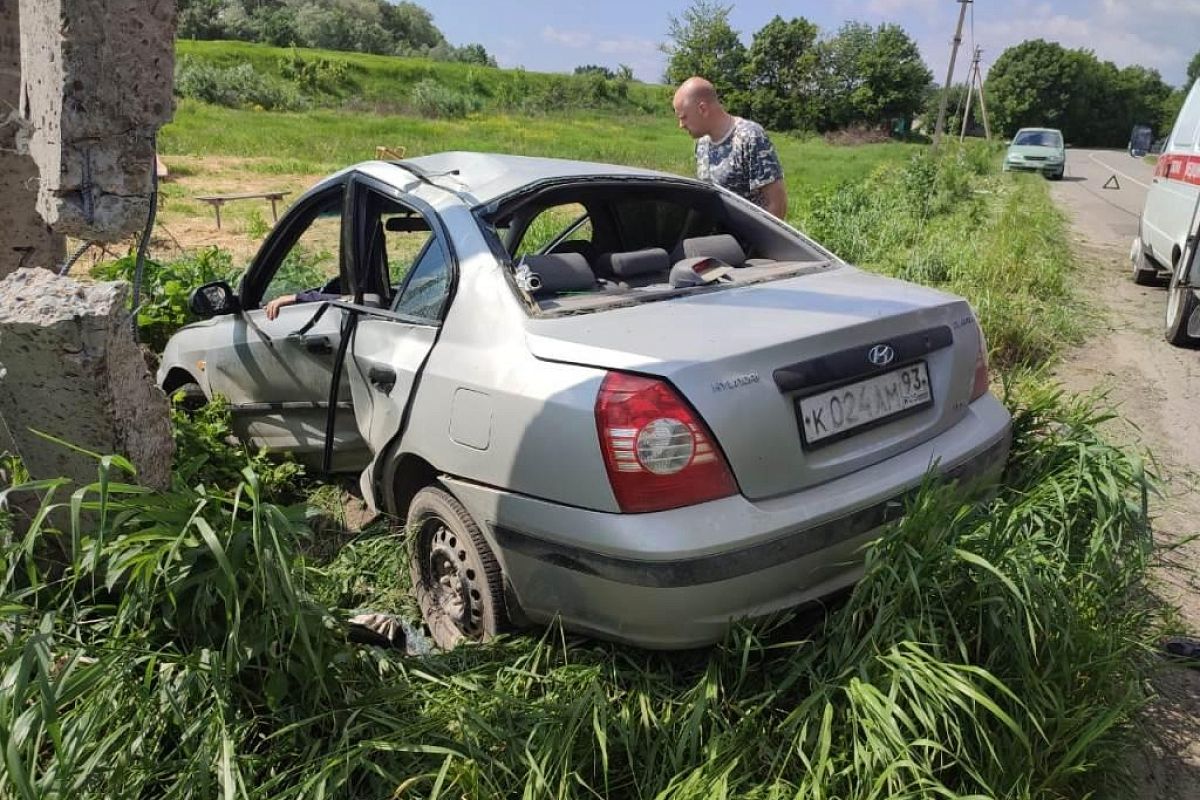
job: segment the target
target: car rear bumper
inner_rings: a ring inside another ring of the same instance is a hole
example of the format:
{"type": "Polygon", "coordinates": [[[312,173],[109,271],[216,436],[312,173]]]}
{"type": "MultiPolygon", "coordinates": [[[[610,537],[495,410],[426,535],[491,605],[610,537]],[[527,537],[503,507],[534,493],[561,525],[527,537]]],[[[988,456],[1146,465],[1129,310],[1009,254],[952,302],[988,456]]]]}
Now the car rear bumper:
{"type": "Polygon", "coordinates": [[[739,495],[680,509],[643,514],[613,514],[580,509],[518,495],[456,479],[446,479],[450,489],[485,528],[525,616],[542,623],[559,617],[567,627],[651,648],[680,648],[709,644],[722,638],[732,620],[759,616],[821,598],[854,583],[862,575],[862,546],[878,536],[882,525],[900,516],[906,495],[920,485],[931,465],[960,480],[997,477],[1006,460],[1010,441],[1010,417],[1001,404],[989,394],[972,404],[963,420],[935,439],[859,472],[779,498],[754,503],[739,495]]]}

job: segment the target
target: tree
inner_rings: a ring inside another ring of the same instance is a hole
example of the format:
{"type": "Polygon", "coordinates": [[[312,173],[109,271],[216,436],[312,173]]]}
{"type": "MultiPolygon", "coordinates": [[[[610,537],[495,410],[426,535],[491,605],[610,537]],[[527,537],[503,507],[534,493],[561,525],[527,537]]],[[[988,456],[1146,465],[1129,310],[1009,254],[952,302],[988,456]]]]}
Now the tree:
{"type": "Polygon", "coordinates": [[[884,23],[873,34],[870,46],[860,53],[858,67],[860,82],[852,97],[853,108],[860,120],[870,122],[888,122],[901,118],[907,123],[921,108],[933,78],[932,74],[923,61],[915,41],[898,25],[884,23]]]}
{"type": "Polygon", "coordinates": [[[606,67],[599,65],[588,64],[575,67],[573,75],[589,75],[593,74],[598,75],[606,79],[613,79],[617,76],[612,70],[606,67]]]}
{"type": "Polygon", "coordinates": [[[746,49],[727,19],[733,6],[723,6],[713,0],[693,0],[693,4],[679,17],[669,16],[668,43],[661,46],[669,58],[665,78],[668,83],[678,84],[695,74],[711,81],[727,106],[737,106],[740,102],[743,69],[746,59],[746,49]]]}
{"type": "Polygon", "coordinates": [[[822,123],[824,128],[841,128],[852,124],[885,125],[896,119],[908,120],[925,106],[933,75],[921,58],[919,50],[909,35],[897,25],[886,24],[874,29],[864,23],[850,22],[842,26],[835,36],[821,44],[819,73],[822,123]]]}
{"type": "Polygon", "coordinates": [[[992,66],[987,76],[986,89],[989,105],[997,129],[1009,136],[1021,127],[1040,126],[1064,128],[1064,133],[1071,134],[1064,125],[1072,93],[1081,80],[1080,65],[1061,45],[1038,39],[1026,41],[1005,50],[992,66]]]}
{"type": "Polygon", "coordinates": [[[1123,146],[1135,124],[1150,124],[1156,131],[1165,132],[1171,124],[1172,91],[1157,71],[1136,65],[1120,69],[1111,62],[1098,60],[1090,50],[1068,50],[1055,43],[1034,40],[1009,48],[996,61],[989,74],[986,89],[997,129],[1009,135],[1022,127],[1046,126],[1060,128],[1069,141],[1079,144],[1110,146],[1123,146]]]}
{"type": "Polygon", "coordinates": [[[1187,69],[1187,83],[1185,88],[1190,87],[1200,76],[1200,51],[1198,51],[1191,60],[1187,69]]]}
{"type": "Polygon", "coordinates": [[[819,31],[817,26],[803,17],[786,21],[776,16],[755,34],[747,58],[744,81],[749,90],[748,105],[755,120],[768,127],[778,129],[815,128],[817,121],[816,95],[819,60],[816,44],[819,31]]]}
{"type": "Polygon", "coordinates": [[[380,6],[381,15],[380,24],[393,35],[397,46],[409,51],[419,51],[433,47],[444,41],[443,33],[434,25],[430,12],[412,2],[401,2],[394,4],[383,1],[380,6]]]}

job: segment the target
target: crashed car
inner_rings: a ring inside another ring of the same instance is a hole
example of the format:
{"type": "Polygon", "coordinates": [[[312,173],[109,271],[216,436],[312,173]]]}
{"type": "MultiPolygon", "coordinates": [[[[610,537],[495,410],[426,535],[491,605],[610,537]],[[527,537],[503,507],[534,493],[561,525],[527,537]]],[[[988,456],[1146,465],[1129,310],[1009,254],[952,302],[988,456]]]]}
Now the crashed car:
{"type": "Polygon", "coordinates": [[[355,471],[367,502],[406,524],[411,538],[410,576],[424,619],[439,645],[487,638],[511,624],[560,622],[568,629],[652,648],[683,648],[717,642],[732,623],[805,604],[851,586],[862,573],[863,547],[902,511],[905,497],[932,472],[960,479],[997,475],[1010,449],[1010,416],[989,390],[985,342],[972,310],[962,298],[858,270],[786,224],[722,188],[673,175],[612,165],[475,153],[446,153],[401,161],[361,163],[323,180],[300,198],[269,235],[235,291],[223,282],[197,288],[192,309],[204,319],[177,332],[166,348],[158,378],[164,390],[225,397],[241,437],[334,471],[355,471]],[[271,320],[263,308],[272,299],[315,287],[327,294],[283,306],[271,320]]]}

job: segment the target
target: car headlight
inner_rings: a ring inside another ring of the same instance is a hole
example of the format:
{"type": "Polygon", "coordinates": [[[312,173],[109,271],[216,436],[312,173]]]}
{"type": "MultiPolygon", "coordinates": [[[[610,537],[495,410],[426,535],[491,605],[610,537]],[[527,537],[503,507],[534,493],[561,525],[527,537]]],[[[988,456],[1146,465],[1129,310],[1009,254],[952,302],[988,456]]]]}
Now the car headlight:
{"type": "Polygon", "coordinates": [[[1019,161],[1023,160],[1023,156],[1014,153],[1007,156],[1007,160],[1012,161],[1019,161]]]}

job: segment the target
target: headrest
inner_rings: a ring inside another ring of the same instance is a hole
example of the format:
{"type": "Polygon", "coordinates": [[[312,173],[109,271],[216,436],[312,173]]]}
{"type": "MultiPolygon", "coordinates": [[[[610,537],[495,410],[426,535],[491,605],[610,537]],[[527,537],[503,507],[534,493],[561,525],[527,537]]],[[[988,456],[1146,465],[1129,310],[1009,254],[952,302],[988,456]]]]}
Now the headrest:
{"type": "Polygon", "coordinates": [[[431,230],[430,226],[426,220],[419,215],[414,215],[404,216],[395,216],[387,218],[385,225],[386,230],[393,232],[423,232],[431,230]]]}
{"type": "Polygon", "coordinates": [[[555,254],[529,255],[524,257],[523,262],[540,281],[540,285],[533,293],[538,296],[563,292],[580,291],[590,291],[596,287],[596,278],[585,258],[577,253],[557,253],[555,254]]]}
{"type": "Polygon", "coordinates": [[[733,272],[733,267],[718,259],[706,257],[685,258],[676,263],[671,269],[669,277],[669,283],[672,288],[682,288],[710,284],[718,281],[723,278],[731,280],[728,276],[733,272]]]}
{"type": "Polygon", "coordinates": [[[670,268],[671,261],[664,248],[648,248],[643,250],[607,253],[600,256],[597,264],[604,270],[620,278],[630,278],[650,273],[665,272],[670,268]]]}
{"type": "Polygon", "coordinates": [[[740,267],[745,261],[746,256],[738,242],[732,235],[726,234],[714,235],[684,239],[676,246],[671,255],[671,262],[675,263],[687,258],[706,257],[716,258],[733,267],[740,267]]]}

